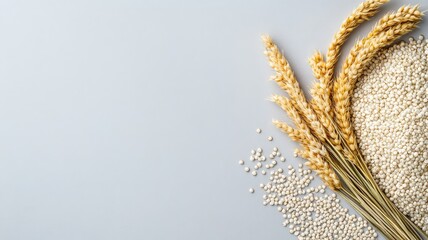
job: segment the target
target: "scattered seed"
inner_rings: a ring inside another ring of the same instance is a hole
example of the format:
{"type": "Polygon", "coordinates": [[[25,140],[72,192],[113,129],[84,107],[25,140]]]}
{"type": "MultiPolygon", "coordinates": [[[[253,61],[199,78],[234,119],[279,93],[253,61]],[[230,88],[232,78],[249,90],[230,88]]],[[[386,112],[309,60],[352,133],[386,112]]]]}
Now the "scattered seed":
{"type": "MultiPolygon", "coordinates": [[[[278,162],[274,160],[276,156],[283,162],[286,160],[276,146],[268,157],[272,159],[270,164],[261,164],[267,159],[262,154],[261,147],[255,150],[251,160],[258,159],[253,171],[248,167],[243,168],[246,172],[250,172],[254,176],[258,175],[257,169],[261,169],[261,175],[267,175],[266,169],[271,169],[268,183],[259,183],[260,190],[265,191],[262,202],[264,206],[275,206],[283,218],[283,226],[288,227],[289,231],[300,239],[304,240],[323,239],[353,239],[356,235],[360,239],[374,240],[377,236],[376,230],[368,228],[368,223],[364,220],[353,215],[348,214],[348,209],[344,208],[340,205],[340,201],[335,194],[327,195],[325,185],[313,187],[309,187],[314,178],[310,169],[304,169],[303,164],[299,164],[296,170],[290,164],[286,172],[283,168],[273,169],[278,162]]],[[[249,192],[253,194],[255,192],[254,188],[250,188],[249,192]]],[[[244,161],[240,159],[239,164],[243,165],[244,161]]]]}

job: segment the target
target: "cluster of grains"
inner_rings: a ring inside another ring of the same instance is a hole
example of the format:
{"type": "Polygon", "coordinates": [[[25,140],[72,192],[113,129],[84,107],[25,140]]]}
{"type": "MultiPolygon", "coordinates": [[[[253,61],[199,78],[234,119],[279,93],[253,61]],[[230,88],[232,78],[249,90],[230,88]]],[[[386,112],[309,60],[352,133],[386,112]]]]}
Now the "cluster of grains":
{"type": "MultiPolygon", "coordinates": [[[[260,170],[262,175],[266,175],[266,171],[265,169],[270,169],[275,167],[278,164],[277,159],[283,162],[286,160],[279,151],[277,147],[274,147],[270,153],[266,156],[265,157],[263,149],[259,147],[259,148],[251,150],[251,155],[249,156],[249,160],[254,164],[253,168],[248,167],[244,167],[244,171],[247,172],[251,172],[252,176],[256,176],[259,174],[259,170],[260,170]]],[[[245,164],[244,160],[239,160],[239,165],[243,165],[245,164]]],[[[269,135],[268,140],[269,141],[273,141],[273,137],[269,135]]],[[[261,133],[261,129],[257,129],[256,131],[257,133],[261,133]]],[[[251,188],[250,191],[251,193],[251,188]]]]}
{"type": "MultiPolygon", "coordinates": [[[[243,166],[245,172],[251,172],[253,176],[257,176],[260,170],[262,175],[266,175],[269,168],[270,173],[265,177],[269,179],[264,183],[260,183],[260,188],[264,192],[263,199],[263,205],[275,207],[284,219],[283,226],[289,228],[290,233],[295,235],[299,239],[303,240],[324,239],[351,239],[366,240],[377,239],[377,233],[370,227],[366,221],[359,217],[348,214],[348,210],[340,205],[340,201],[335,194],[326,194],[326,185],[321,185],[314,187],[309,186],[314,179],[311,170],[305,168],[300,163],[297,170],[290,165],[285,169],[278,167],[279,163],[274,159],[278,158],[283,163],[285,160],[278,148],[274,147],[270,153],[264,155],[262,147],[252,150],[249,158],[251,162],[252,168],[245,166],[245,161],[240,159],[238,163],[243,166]]],[[[254,193],[255,189],[250,187],[249,192],[254,193]]],[[[258,134],[262,131],[257,130],[258,134]]]]}
{"type": "Polygon", "coordinates": [[[358,81],[352,100],[353,121],[360,149],[380,187],[402,212],[410,217],[412,221],[422,228],[426,232],[428,232],[428,85],[428,43],[420,36],[418,40],[411,39],[407,42],[402,42],[380,51],[368,66],[364,74],[358,81]]]}
{"type": "Polygon", "coordinates": [[[278,210],[282,215],[284,219],[283,225],[289,227],[289,231],[301,240],[326,239],[362,239],[360,240],[376,239],[377,233],[369,226],[367,222],[360,217],[348,214],[348,210],[340,205],[339,200],[334,193],[329,195],[324,193],[326,187],[323,185],[315,187],[309,187],[314,176],[310,175],[310,170],[304,170],[300,164],[297,173],[292,166],[288,166],[288,175],[284,174],[282,169],[278,169],[271,174],[269,182],[261,186],[266,193],[263,197],[264,201],[264,205],[276,206],[278,210]]]}

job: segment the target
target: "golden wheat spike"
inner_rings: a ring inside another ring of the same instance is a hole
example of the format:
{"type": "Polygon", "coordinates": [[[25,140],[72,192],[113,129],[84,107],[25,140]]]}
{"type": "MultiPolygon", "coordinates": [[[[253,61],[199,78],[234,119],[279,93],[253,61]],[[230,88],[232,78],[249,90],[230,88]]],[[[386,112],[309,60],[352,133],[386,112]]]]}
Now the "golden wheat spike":
{"type": "Polygon", "coordinates": [[[327,136],[324,129],[321,124],[318,120],[316,114],[310,106],[305,97],[301,88],[300,87],[288,62],[279,49],[272,40],[270,36],[264,35],[262,39],[265,46],[265,54],[267,57],[271,67],[277,72],[277,75],[273,78],[281,88],[287,92],[290,97],[291,101],[298,111],[303,116],[309,127],[316,136],[321,139],[325,139],[327,136]]]}
{"type": "Polygon", "coordinates": [[[334,73],[335,66],[339,58],[341,49],[344,44],[353,30],[376,14],[382,5],[390,0],[369,0],[360,4],[345,20],[340,27],[339,31],[335,34],[327,52],[327,57],[325,63],[320,52],[316,52],[310,61],[316,64],[311,64],[315,77],[321,81],[316,84],[315,88],[312,92],[312,96],[319,99],[314,104],[316,108],[326,112],[331,117],[333,117],[333,110],[330,108],[331,104],[332,82],[334,73]]]}
{"type": "Polygon", "coordinates": [[[328,187],[333,190],[339,190],[342,186],[340,180],[337,175],[327,162],[324,160],[322,155],[318,151],[314,151],[313,146],[312,148],[296,149],[295,153],[299,156],[307,160],[306,164],[310,169],[314,170],[328,187]]]}
{"type": "Polygon", "coordinates": [[[273,95],[270,100],[275,103],[283,109],[287,114],[293,122],[298,130],[303,134],[305,138],[310,139],[314,138],[314,137],[310,130],[309,125],[305,120],[304,122],[302,115],[298,112],[297,107],[291,100],[285,97],[277,95],[273,95]]]}
{"type": "Polygon", "coordinates": [[[331,142],[336,148],[341,149],[340,139],[331,121],[334,117],[332,105],[332,84],[334,69],[339,57],[341,49],[352,31],[365,21],[366,21],[376,14],[381,6],[390,0],[369,0],[360,4],[345,20],[342,24],[338,32],[335,34],[327,52],[327,58],[325,62],[322,55],[319,51],[317,52],[310,58],[309,62],[315,77],[321,81],[315,83],[311,91],[312,98],[310,105],[317,115],[319,120],[326,130],[331,142]]]}
{"type": "Polygon", "coordinates": [[[293,141],[301,143],[303,145],[307,145],[307,140],[304,133],[298,129],[296,129],[287,124],[288,123],[277,121],[279,120],[273,120],[272,123],[278,128],[289,136],[293,141]]]}
{"type": "Polygon", "coordinates": [[[313,136],[306,122],[304,121],[291,100],[283,96],[273,95],[270,99],[281,107],[288,115],[296,126],[297,130],[285,123],[274,120],[273,123],[280,129],[287,134],[295,141],[300,142],[307,152],[305,159],[309,161],[308,165],[312,170],[316,171],[326,184],[332,189],[336,189],[340,188],[340,183],[339,179],[330,166],[323,158],[328,155],[327,151],[317,138],[313,136]]]}
{"type": "Polygon", "coordinates": [[[318,119],[315,113],[308,103],[299,85],[295,79],[286,78],[286,75],[279,72],[272,79],[277,82],[279,86],[289,94],[290,98],[289,100],[301,116],[302,118],[307,124],[313,134],[317,137],[324,140],[327,136],[325,131],[318,119]]]}
{"type": "Polygon", "coordinates": [[[344,138],[353,152],[357,149],[357,145],[355,136],[351,122],[350,103],[352,94],[357,80],[362,73],[367,63],[380,49],[392,43],[397,39],[417,27],[417,24],[421,21],[423,14],[418,10],[418,6],[410,7],[405,6],[395,13],[388,14],[382,18],[369,34],[355,45],[346,59],[339,76],[334,83],[333,97],[335,108],[335,118],[343,134],[344,138]]]}

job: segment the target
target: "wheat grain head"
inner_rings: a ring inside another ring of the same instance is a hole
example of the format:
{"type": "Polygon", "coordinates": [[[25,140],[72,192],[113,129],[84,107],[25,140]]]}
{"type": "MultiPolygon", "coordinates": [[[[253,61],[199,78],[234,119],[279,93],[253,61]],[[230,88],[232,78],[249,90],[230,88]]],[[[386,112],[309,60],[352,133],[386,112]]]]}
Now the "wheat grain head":
{"type": "Polygon", "coordinates": [[[316,108],[326,112],[331,117],[333,117],[333,112],[331,106],[332,83],[335,66],[339,58],[341,49],[343,45],[353,30],[376,14],[381,6],[390,0],[369,0],[360,4],[345,20],[341,25],[339,31],[335,34],[326,54],[327,58],[325,62],[322,58],[322,55],[318,52],[315,53],[309,61],[317,64],[311,64],[315,77],[321,81],[315,85],[312,91],[312,96],[316,99],[313,105],[316,108]]]}
{"type": "Polygon", "coordinates": [[[394,13],[389,14],[382,18],[368,35],[357,43],[350,52],[343,66],[340,74],[334,83],[333,97],[335,109],[335,118],[343,134],[344,139],[353,152],[357,149],[356,139],[351,122],[350,103],[352,94],[357,80],[362,73],[366,65],[380,49],[390,44],[403,35],[414,29],[421,20],[423,14],[418,10],[418,6],[413,7],[405,7],[394,13]],[[402,21],[397,23],[397,18],[402,21]]]}

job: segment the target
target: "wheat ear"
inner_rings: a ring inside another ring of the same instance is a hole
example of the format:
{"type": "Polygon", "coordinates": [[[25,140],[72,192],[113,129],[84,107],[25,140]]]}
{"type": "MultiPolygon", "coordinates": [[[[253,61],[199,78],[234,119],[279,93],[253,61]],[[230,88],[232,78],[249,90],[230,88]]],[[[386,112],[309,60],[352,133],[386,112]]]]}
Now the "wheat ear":
{"type": "Polygon", "coordinates": [[[327,156],[327,152],[323,145],[313,136],[306,122],[302,118],[297,109],[293,104],[290,99],[282,96],[274,95],[271,98],[271,100],[281,107],[288,115],[291,119],[295,125],[297,129],[294,129],[287,124],[274,120],[273,123],[279,128],[286,133],[293,139],[293,138],[299,141],[300,143],[309,154],[306,158],[309,162],[307,165],[313,170],[316,171],[326,184],[333,189],[337,189],[340,188],[340,183],[339,179],[330,165],[322,158],[327,156]]]}
{"type": "Polygon", "coordinates": [[[304,134],[299,130],[294,128],[287,124],[287,123],[276,120],[273,120],[272,123],[283,132],[287,134],[293,141],[301,143],[303,145],[307,145],[307,140],[304,134]]]}
{"type": "Polygon", "coordinates": [[[328,113],[330,117],[333,117],[333,112],[331,108],[331,101],[332,83],[335,66],[339,58],[341,49],[351,33],[354,30],[362,23],[368,20],[378,12],[379,8],[390,0],[370,0],[362,3],[349,15],[341,25],[339,31],[335,34],[326,54],[326,61],[322,60],[322,55],[317,51],[311,59],[311,63],[315,59],[315,65],[311,64],[315,77],[321,81],[316,83],[312,92],[312,97],[317,100],[313,104],[315,109],[319,109],[328,113]]]}
{"type": "Polygon", "coordinates": [[[287,114],[293,122],[302,137],[304,137],[307,141],[313,140],[314,137],[311,132],[307,122],[303,120],[303,118],[299,112],[295,104],[289,99],[285,97],[277,95],[273,95],[270,99],[271,101],[275,103],[283,109],[287,114]]]}
{"type": "Polygon", "coordinates": [[[333,40],[328,49],[326,62],[324,60],[322,54],[318,51],[310,58],[309,63],[316,79],[321,80],[315,84],[311,90],[312,99],[310,105],[317,115],[319,120],[324,127],[332,143],[336,148],[341,149],[339,136],[336,131],[331,121],[333,118],[333,113],[331,96],[332,92],[332,82],[335,66],[337,62],[343,45],[353,30],[376,14],[381,5],[382,5],[390,0],[370,0],[362,3],[348,16],[342,24],[338,32],[334,35],[333,40]]]}
{"type": "Polygon", "coordinates": [[[350,105],[351,96],[357,80],[362,73],[366,65],[380,49],[390,44],[403,35],[416,28],[421,19],[423,14],[419,11],[417,6],[411,8],[407,7],[400,9],[397,13],[389,14],[381,19],[368,36],[358,42],[351,51],[346,59],[341,72],[334,84],[333,96],[335,107],[335,116],[338,124],[343,134],[345,140],[353,152],[357,149],[356,142],[356,138],[352,128],[351,120],[350,105]],[[397,23],[397,18],[401,20],[397,23]],[[394,15],[394,18],[389,17],[394,15]]]}
{"type": "Polygon", "coordinates": [[[312,132],[321,139],[325,139],[327,136],[324,129],[318,119],[315,113],[308,103],[301,89],[287,60],[279,50],[279,48],[275,45],[270,36],[264,35],[266,36],[262,36],[262,40],[265,46],[265,55],[267,56],[270,66],[278,73],[273,78],[281,88],[287,92],[290,97],[290,99],[304,118],[312,132]]]}
{"type": "Polygon", "coordinates": [[[342,185],[337,175],[325,159],[322,158],[327,157],[329,156],[326,156],[323,157],[319,154],[318,154],[316,150],[314,152],[314,148],[306,148],[304,149],[296,149],[295,152],[296,155],[307,160],[309,160],[304,164],[306,165],[311,169],[318,169],[317,173],[323,181],[330,189],[334,190],[338,190],[342,188],[342,185]],[[323,168],[326,171],[319,171],[320,167],[316,164],[320,162],[323,162],[324,165],[323,168]]]}

